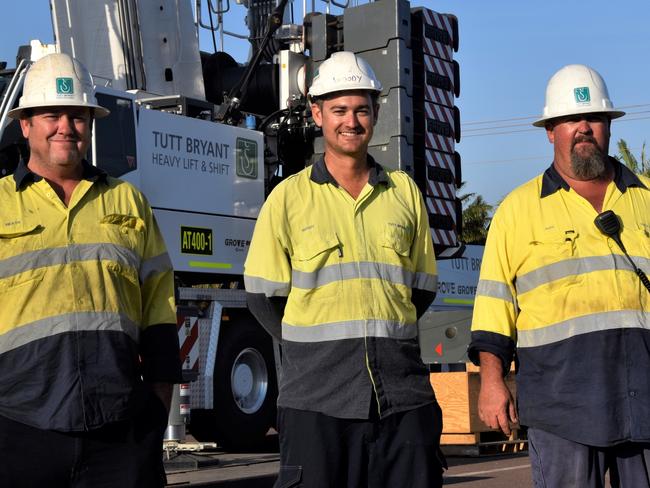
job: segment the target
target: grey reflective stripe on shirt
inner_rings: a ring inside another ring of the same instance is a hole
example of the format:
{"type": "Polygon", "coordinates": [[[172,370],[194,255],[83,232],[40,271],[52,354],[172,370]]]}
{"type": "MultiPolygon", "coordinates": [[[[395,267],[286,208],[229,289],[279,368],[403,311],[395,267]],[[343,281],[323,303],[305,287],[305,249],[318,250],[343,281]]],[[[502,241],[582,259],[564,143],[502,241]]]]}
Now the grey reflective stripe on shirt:
{"type": "Polygon", "coordinates": [[[484,296],[503,300],[511,303],[516,306],[516,301],[512,294],[509,286],[505,283],[493,280],[479,280],[477,287],[476,294],[478,296],[484,296]]]}
{"type": "Polygon", "coordinates": [[[140,268],[139,275],[140,283],[143,283],[151,276],[158,273],[162,273],[173,269],[171,261],[167,252],[143,261],[140,268]]]}
{"type": "Polygon", "coordinates": [[[112,312],[75,312],[41,319],[18,327],[0,335],[0,355],[34,341],[47,338],[62,333],[84,331],[114,331],[123,332],[137,342],[139,337],[139,330],[138,325],[126,316],[112,312]]]}
{"type": "Polygon", "coordinates": [[[244,280],[245,288],[248,293],[261,293],[268,297],[287,297],[289,294],[291,284],[289,283],[277,282],[261,278],[248,275],[244,275],[244,280]]]}
{"type": "Polygon", "coordinates": [[[109,243],[98,243],[94,244],[77,244],[64,247],[41,249],[43,250],[32,251],[8,258],[0,261],[0,280],[16,274],[44,267],[68,264],[74,262],[93,260],[105,260],[114,261],[136,269],[139,269],[140,259],[133,251],[125,247],[109,243]]]}
{"type": "Polygon", "coordinates": [[[417,324],[408,325],[393,321],[372,319],[374,320],[357,320],[320,324],[312,326],[298,326],[282,323],[282,339],[294,342],[308,343],[360,338],[369,337],[377,337],[397,339],[411,339],[417,337],[417,324]]]}
{"type": "Polygon", "coordinates": [[[438,291],[437,290],[438,279],[437,275],[433,275],[421,272],[417,272],[419,273],[415,273],[415,277],[412,286],[412,288],[434,292],[438,291]]]}
{"type": "MultiPolygon", "coordinates": [[[[597,256],[569,259],[556,263],[541,267],[525,274],[517,277],[515,286],[518,294],[523,294],[537,287],[551,282],[557,280],[571,276],[576,276],[594,271],[615,270],[623,269],[632,271],[631,267],[623,255],[616,255],[597,256]]],[[[650,259],[637,256],[632,257],[637,266],[647,269],[650,263],[650,259]]]]}
{"type": "MultiPolygon", "coordinates": [[[[374,262],[351,262],[327,266],[312,272],[306,272],[295,270],[292,271],[292,283],[295,288],[312,289],[326,285],[340,280],[357,279],[379,279],[393,283],[410,287],[414,286],[415,281],[418,277],[412,272],[400,266],[374,262]]],[[[425,284],[430,286],[430,282],[425,284]]],[[[434,287],[431,291],[436,291],[434,287]]]]}
{"type": "Polygon", "coordinates": [[[646,312],[630,310],[621,310],[587,315],[570,319],[544,327],[530,330],[517,329],[517,347],[522,348],[542,346],[564,340],[583,334],[608,330],[627,328],[633,328],[650,329],[650,313],[646,312]]]}

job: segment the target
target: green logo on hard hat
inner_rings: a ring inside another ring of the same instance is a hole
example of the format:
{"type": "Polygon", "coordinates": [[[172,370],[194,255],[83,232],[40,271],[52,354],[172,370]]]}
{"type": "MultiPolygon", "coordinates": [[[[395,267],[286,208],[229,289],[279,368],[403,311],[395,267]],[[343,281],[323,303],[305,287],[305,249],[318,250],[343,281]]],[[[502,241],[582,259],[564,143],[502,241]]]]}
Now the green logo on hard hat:
{"type": "Polygon", "coordinates": [[[73,79],[68,77],[61,77],[56,79],[56,91],[57,95],[69,96],[74,94],[73,79]]]}
{"type": "Polygon", "coordinates": [[[589,87],[580,87],[574,89],[574,95],[575,99],[578,104],[589,104],[591,100],[590,98],[590,94],[589,87]]]}

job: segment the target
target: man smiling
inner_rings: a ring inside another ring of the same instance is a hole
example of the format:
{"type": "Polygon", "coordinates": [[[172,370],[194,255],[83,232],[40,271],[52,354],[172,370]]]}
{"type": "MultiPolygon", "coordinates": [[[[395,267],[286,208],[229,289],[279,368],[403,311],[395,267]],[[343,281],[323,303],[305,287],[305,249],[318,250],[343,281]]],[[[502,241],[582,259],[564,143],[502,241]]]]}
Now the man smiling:
{"type": "Polygon", "coordinates": [[[0,399],[0,484],[4,487],[162,487],[166,481],[160,451],[174,382],[181,380],[171,264],[152,212],[145,198],[132,185],[110,177],[84,159],[91,143],[93,120],[110,114],[96,101],[91,75],[79,62],[64,54],[51,54],[35,62],[27,73],[19,106],[8,113],[18,121],[30,148],[29,160],[20,162],[14,175],[0,179],[0,399]]]}
{"type": "Polygon", "coordinates": [[[436,266],[426,210],[419,190],[405,172],[385,170],[367,152],[379,111],[377,100],[382,87],[368,64],[352,52],[335,53],[320,66],[309,92],[314,121],[322,128],[325,154],[311,166],[281,182],[267,199],[258,219],[245,267],[245,282],[251,309],[261,323],[282,343],[282,368],[278,402],[281,466],[277,487],[393,487],[428,488],[441,486],[443,460],[438,447],[442,424],[441,414],[430,385],[428,368],[422,363],[417,339],[417,320],[433,300],[436,288],[436,266]]]}

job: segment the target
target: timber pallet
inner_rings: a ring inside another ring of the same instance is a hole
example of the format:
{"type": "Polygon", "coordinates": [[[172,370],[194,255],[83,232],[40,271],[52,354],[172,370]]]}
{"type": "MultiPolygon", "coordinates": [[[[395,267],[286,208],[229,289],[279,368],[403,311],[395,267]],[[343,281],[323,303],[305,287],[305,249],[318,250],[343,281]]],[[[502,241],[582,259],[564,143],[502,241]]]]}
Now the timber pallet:
{"type": "Polygon", "coordinates": [[[491,455],[514,454],[527,451],[528,445],[526,430],[522,428],[512,430],[510,435],[507,436],[500,432],[491,431],[487,432],[479,432],[463,434],[443,434],[441,437],[441,448],[444,454],[450,456],[467,456],[474,457],[491,455]]]}

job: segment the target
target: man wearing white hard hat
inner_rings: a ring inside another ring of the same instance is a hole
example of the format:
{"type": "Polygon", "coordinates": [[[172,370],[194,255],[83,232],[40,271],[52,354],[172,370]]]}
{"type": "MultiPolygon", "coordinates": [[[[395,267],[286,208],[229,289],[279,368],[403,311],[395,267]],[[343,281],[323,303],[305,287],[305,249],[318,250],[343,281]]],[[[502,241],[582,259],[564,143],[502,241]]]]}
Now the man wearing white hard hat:
{"type": "Polygon", "coordinates": [[[21,161],[13,175],[0,179],[0,412],[0,485],[10,487],[163,487],[166,481],[160,452],[173,383],[181,380],[171,265],[151,209],[142,194],[127,183],[114,179],[85,161],[94,119],[110,113],[96,102],[91,74],[76,60],[64,54],[51,54],[35,62],[27,73],[20,104],[8,114],[18,120],[30,150],[29,161],[21,161]]]}
{"type": "Polygon", "coordinates": [[[645,273],[650,272],[650,180],[633,172],[608,155],[611,121],[625,114],[612,105],[605,82],[595,70],[583,65],[568,65],[557,72],[548,83],[543,116],[532,125],[543,127],[554,150],[553,162],[545,172],[507,195],[495,214],[488,235],[476,297],[469,357],[481,367],[479,415],[488,426],[508,433],[515,422],[527,426],[533,479],[536,487],[603,487],[607,471],[613,487],[648,488],[650,483],[650,285],[645,273]],[[517,405],[502,379],[517,356],[517,405]]]}
{"type": "Polygon", "coordinates": [[[423,197],[405,172],[385,170],[367,152],[379,110],[377,100],[382,87],[368,63],[351,52],[337,52],[321,64],[309,92],[314,121],[322,128],[325,152],[313,165],[283,181],[273,191],[261,209],[245,266],[245,282],[251,310],[270,333],[282,341],[282,367],[278,403],[281,464],[277,487],[441,487],[444,458],[438,449],[442,420],[418,346],[416,321],[435,297],[436,265],[423,197]]]}

